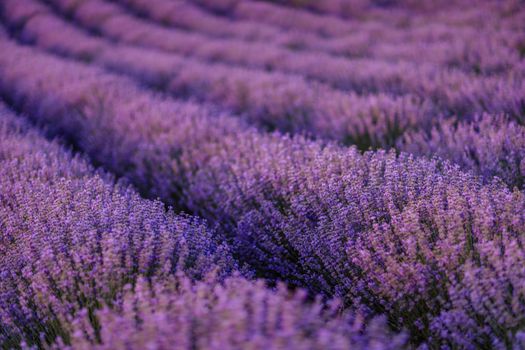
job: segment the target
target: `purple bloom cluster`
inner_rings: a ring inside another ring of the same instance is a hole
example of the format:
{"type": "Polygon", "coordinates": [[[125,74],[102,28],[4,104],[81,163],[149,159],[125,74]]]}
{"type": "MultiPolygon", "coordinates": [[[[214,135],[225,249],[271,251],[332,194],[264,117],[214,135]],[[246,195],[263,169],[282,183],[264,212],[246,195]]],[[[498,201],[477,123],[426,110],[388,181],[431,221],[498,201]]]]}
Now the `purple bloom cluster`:
{"type": "Polygon", "coordinates": [[[73,155],[55,142],[49,142],[4,107],[0,105],[0,183],[1,197],[0,216],[2,231],[0,243],[0,345],[7,348],[17,345],[43,347],[57,341],[57,346],[68,348],[93,348],[97,339],[108,349],[142,349],[146,344],[164,349],[175,343],[178,349],[241,348],[248,346],[259,349],[290,347],[307,349],[331,347],[335,349],[366,349],[370,345],[383,349],[398,349],[406,342],[403,335],[393,336],[378,318],[365,327],[362,318],[346,314],[341,317],[339,304],[333,302],[328,309],[318,300],[313,304],[308,303],[304,292],[291,293],[282,285],[276,290],[266,287],[262,281],[253,282],[239,276],[223,279],[237,266],[230,257],[228,247],[216,243],[211,233],[199,220],[166,212],[160,203],[142,199],[128,186],[114,182],[110,176],[94,169],[83,159],[73,155]]]}
{"type": "Polygon", "coordinates": [[[496,2],[485,0],[444,2],[401,0],[262,1],[258,0],[5,0],[0,2],[0,151],[0,348],[115,349],[402,349],[519,349],[525,346],[525,127],[525,9],[515,0],[496,2]]]}
{"type": "Polygon", "coordinates": [[[104,326],[100,332],[98,342],[87,313],[81,314],[71,324],[71,349],[142,349],[146,348],[173,349],[333,349],[400,349],[405,343],[405,336],[392,336],[385,326],[384,319],[373,319],[365,329],[362,318],[339,314],[336,302],[326,307],[318,300],[309,303],[303,290],[294,294],[281,285],[275,290],[267,289],[262,281],[254,283],[237,277],[227,279],[223,284],[208,281],[194,283],[186,277],[152,284],[140,279],[134,289],[127,292],[118,304],[97,312],[100,322],[104,326]]]}
{"type": "Polygon", "coordinates": [[[117,183],[107,174],[96,171],[81,158],[74,156],[55,142],[49,142],[23,122],[19,122],[6,108],[0,105],[0,231],[0,343],[15,344],[20,339],[40,345],[65,332],[59,318],[73,315],[84,307],[91,311],[102,301],[110,301],[122,292],[125,284],[134,283],[139,275],[147,278],[167,276],[182,271],[196,280],[212,272],[222,277],[236,268],[227,246],[218,242],[200,220],[167,212],[161,203],[142,199],[128,186],[117,183]]]}
{"type": "Polygon", "coordinates": [[[524,188],[525,180],[525,126],[513,121],[502,115],[498,116],[483,115],[470,122],[462,122],[458,124],[452,120],[444,120],[434,126],[430,132],[417,132],[407,133],[399,146],[403,150],[418,155],[437,156],[451,160],[464,168],[472,170],[487,179],[497,176],[511,187],[524,188]]]}
{"type": "Polygon", "coordinates": [[[5,42],[2,48],[11,54],[1,58],[2,92],[38,120],[71,139],[91,157],[153,195],[188,208],[220,226],[219,231],[233,237],[236,254],[266,277],[282,278],[328,296],[336,295],[366,312],[387,314],[390,322],[398,329],[406,327],[423,339],[441,343],[443,331],[436,324],[439,314],[451,311],[450,290],[455,284],[448,274],[462,274],[467,262],[478,263],[479,250],[504,232],[515,233],[524,232],[525,201],[521,192],[511,192],[498,183],[483,185],[476,179],[441,161],[418,159],[402,154],[371,152],[362,155],[353,148],[347,149],[302,139],[260,134],[229,117],[216,115],[205,108],[191,103],[171,101],[139,89],[129,80],[109,74],[95,68],[61,60],[5,42]]]}

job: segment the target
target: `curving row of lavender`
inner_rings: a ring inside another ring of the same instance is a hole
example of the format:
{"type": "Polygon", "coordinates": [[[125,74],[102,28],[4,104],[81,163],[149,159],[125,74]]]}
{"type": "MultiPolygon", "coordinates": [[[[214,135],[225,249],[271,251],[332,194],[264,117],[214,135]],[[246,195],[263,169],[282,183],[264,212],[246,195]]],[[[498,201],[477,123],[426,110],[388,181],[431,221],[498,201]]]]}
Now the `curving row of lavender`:
{"type": "Polygon", "coordinates": [[[410,330],[412,341],[438,345],[480,346],[520,344],[523,309],[520,270],[513,267],[523,256],[520,240],[525,228],[525,199],[522,192],[509,190],[498,182],[483,185],[479,180],[442,161],[421,159],[380,151],[361,154],[355,149],[274,134],[261,134],[230,117],[217,115],[198,105],[166,99],[136,87],[130,80],[103,72],[99,69],[62,60],[5,42],[1,49],[10,54],[0,57],[1,92],[36,120],[68,138],[95,160],[119,175],[125,176],[146,193],[190,209],[217,225],[220,234],[231,238],[235,255],[255,268],[261,276],[275,277],[325,295],[342,297],[346,303],[369,313],[386,314],[392,328],[410,330]],[[475,294],[481,288],[486,295],[475,294]]]}
{"type": "Polygon", "coordinates": [[[0,104],[0,216],[2,232],[0,244],[0,347],[7,348],[25,346],[68,348],[141,349],[145,347],[167,348],[174,343],[177,349],[273,348],[324,349],[370,348],[397,349],[405,343],[405,336],[393,336],[385,329],[383,319],[374,320],[365,328],[362,318],[340,313],[337,302],[325,308],[319,300],[309,303],[304,292],[289,293],[283,285],[271,290],[261,281],[250,281],[234,273],[236,266],[226,245],[218,243],[210,230],[198,219],[166,211],[161,203],[143,199],[127,185],[115,182],[108,174],[96,170],[81,157],[75,156],[56,142],[50,142],[0,104]]]}
{"type": "MultiPolygon", "coordinates": [[[[309,0],[251,0],[247,1],[237,0],[194,0],[195,4],[238,20],[249,17],[254,21],[264,23],[281,28],[289,28],[318,33],[330,37],[343,35],[351,31],[360,22],[352,22],[356,19],[365,23],[369,20],[382,20],[391,25],[401,27],[401,23],[412,20],[433,19],[451,25],[487,27],[503,19],[524,17],[519,8],[520,0],[512,0],[504,2],[489,2],[482,0],[463,0],[441,1],[425,0],[421,1],[407,0],[326,0],[321,2],[309,0]],[[350,13],[354,5],[356,10],[360,7],[367,12],[359,13],[350,13]],[[254,15],[256,9],[264,9],[258,16],[254,15]],[[496,16],[487,16],[488,12],[496,14],[496,16]]],[[[519,25],[517,21],[512,25],[519,25]]]]}
{"type": "Polygon", "coordinates": [[[429,103],[410,96],[394,98],[382,94],[366,96],[346,94],[315,83],[306,81],[300,77],[244,69],[218,64],[207,64],[175,55],[149,50],[125,46],[117,46],[108,41],[88,35],[60,19],[45,6],[31,0],[5,1],[3,5],[4,19],[18,30],[22,39],[36,44],[51,51],[81,59],[88,59],[111,69],[130,75],[155,87],[183,96],[219,104],[223,107],[246,116],[249,122],[263,128],[295,133],[302,132],[318,137],[357,145],[361,148],[394,146],[398,149],[418,155],[439,155],[481,175],[486,179],[497,176],[510,186],[522,187],[525,173],[525,128],[507,117],[499,115],[483,115],[457,125],[454,118],[444,121],[437,117],[439,110],[429,103]]]}
{"type": "Polygon", "coordinates": [[[212,234],[199,220],[166,212],[161,203],[142,199],[129,186],[115,182],[109,175],[95,170],[82,158],[75,156],[55,142],[49,142],[25,123],[18,121],[2,104],[0,126],[1,198],[0,214],[2,231],[0,253],[0,344],[14,345],[20,340],[37,343],[64,334],[62,321],[85,307],[91,313],[98,303],[112,300],[121,293],[125,284],[134,284],[139,276],[160,278],[181,271],[197,279],[213,271],[222,277],[236,267],[226,245],[216,242],[212,234]]]}
{"type": "MultiPolygon", "coordinates": [[[[520,64],[519,53],[514,48],[519,42],[520,36],[511,30],[503,29],[496,31],[486,28],[481,32],[470,27],[453,27],[432,23],[428,25],[423,18],[410,18],[410,27],[406,28],[389,23],[382,18],[357,24],[344,23],[350,33],[340,38],[324,37],[310,33],[305,33],[303,27],[291,27],[288,31],[270,26],[265,23],[253,22],[265,18],[268,13],[277,12],[270,18],[281,17],[281,23],[294,24],[301,13],[295,10],[287,10],[260,2],[240,2],[237,7],[250,7],[253,15],[245,20],[241,19],[237,21],[210,14],[194,4],[183,1],[159,0],[152,1],[136,0],[120,0],[136,12],[147,16],[158,22],[216,37],[227,37],[268,42],[280,46],[300,50],[324,51],[336,55],[345,55],[351,57],[379,58],[393,60],[409,60],[421,63],[431,62],[472,71],[476,70],[485,73],[501,72],[520,64]]],[[[304,21],[299,19],[299,24],[311,25],[320,23],[319,17],[306,12],[304,21]]]]}
{"type": "Polygon", "coordinates": [[[490,76],[481,76],[470,74],[454,69],[443,69],[433,64],[416,64],[409,61],[391,62],[387,60],[357,59],[350,60],[331,56],[322,52],[298,52],[273,46],[230,39],[213,39],[197,33],[165,28],[152,22],[148,22],[133,16],[116,4],[98,0],[75,2],[75,7],[65,0],[48,0],[83,25],[112,39],[129,44],[155,48],[190,56],[209,61],[221,61],[229,64],[268,69],[303,75],[307,78],[322,81],[343,89],[351,89],[362,92],[416,93],[435,102],[444,110],[450,113],[470,114],[483,111],[494,112],[506,112],[520,119],[523,114],[523,97],[525,89],[522,77],[523,71],[520,67],[502,75],[490,76]]]}
{"type": "Polygon", "coordinates": [[[220,284],[207,281],[194,283],[185,277],[151,284],[144,280],[139,280],[134,291],[128,291],[118,303],[110,308],[106,306],[96,313],[102,326],[98,342],[89,322],[88,313],[80,314],[71,324],[71,346],[57,346],[64,349],[141,349],[148,348],[171,349],[318,349],[401,349],[406,343],[406,337],[402,335],[394,336],[387,330],[383,319],[374,319],[365,328],[362,319],[339,315],[337,303],[326,307],[320,301],[308,302],[304,292],[292,293],[282,284],[275,290],[267,289],[262,281],[256,283],[233,277],[220,284]]]}
{"type": "Polygon", "coordinates": [[[369,349],[432,348],[449,349],[519,349],[525,347],[525,252],[522,238],[525,231],[524,21],[525,12],[517,0],[432,2],[363,0],[290,1],[226,0],[7,0],[0,2],[0,98],[45,131],[41,132],[0,104],[0,348],[120,349],[165,348],[196,349],[369,349]],[[88,157],[76,155],[43,136],[57,137],[88,157]],[[167,206],[196,215],[176,214],[167,206]]]}
{"type": "MultiPolygon", "coordinates": [[[[237,2],[228,9],[228,14],[233,11],[236,21],[218,16],[212,16],[196,6],[183,1],[157,0],[153,1],[135,0],[120,0],[139,13],[150,17],[158,22],[205,33],[212,36],[223,36],[245,38],[247,31],[237,27],[241,23],[250,25],[249,38],[270,41],[274,44],[298,50],[317,50],[339,55],[354,57],[380,58],[392,60],[408,60],[420,63],[430,62],[472,71],[487,73],[501,72],[520,64],[519,54],[515,47],[520,44],[521,38],[517,32],[505,27],[494,30],[494,26],[501,26],[498,22],[479,21],[477,28],[454,25],[450,26],[447,20],[449,13],[445,13],[446,17],[439,22],[433,21],[429,22],[424,16],[413,15],[409,17],[401,15],[369,19],[355,23],[339,20],[332,17],[319,16],[258,1],[237,2]],[[344,29],[342,36],[328,37],[316,34],[316,27],[324,27],[344,29]],[[275,28],[270,25],[288,25],[284,28],[275,28]]],[[[476,8],[483,16],[487,10],[482,4],[482,9],[476,8]]],[[[504,22],[510,24],[519,23],[519,19],[514,19],[504,22]]],[[[463,18],[468,21],[468,13],[463,18]]]]}
{"type": "Polygon", "coordinates": [[[383,94],[364,96],[344,93],[314,82],[307,81],[301,77],[234,67],[216,63],[206,63],[167,53],[126,46],[117,46],[106,40],[88,35],[60,19],[47,8],[32,0],[4,1],[3,7],[5,20],[18,30],[22,39],[58,53],[81,59],[86,58],[114,70],[131,75],[149,84],[181,96],[194,98],[218,104],[225,108],[247,116],[249,121],[263,128],[295,133],[302,132],[319,137],[360,144],[363,148],[393,145],[406,129],[429,125],[433,110],[428,103],[413,96],[393,97],[383,94]]]}

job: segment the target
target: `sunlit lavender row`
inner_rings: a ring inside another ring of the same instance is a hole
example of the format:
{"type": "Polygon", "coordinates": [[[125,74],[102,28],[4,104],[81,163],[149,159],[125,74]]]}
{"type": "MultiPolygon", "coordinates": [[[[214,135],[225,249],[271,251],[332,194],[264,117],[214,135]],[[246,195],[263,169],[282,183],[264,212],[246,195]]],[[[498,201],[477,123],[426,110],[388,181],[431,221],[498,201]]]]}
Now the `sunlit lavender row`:
{"type": "Polygon", "coordinates": [[[0,2],[0,184],[0,349],[513,349],[525,348],[525,107],[525,7],[520,1],[306,0],[5,0],[0,2]]]}

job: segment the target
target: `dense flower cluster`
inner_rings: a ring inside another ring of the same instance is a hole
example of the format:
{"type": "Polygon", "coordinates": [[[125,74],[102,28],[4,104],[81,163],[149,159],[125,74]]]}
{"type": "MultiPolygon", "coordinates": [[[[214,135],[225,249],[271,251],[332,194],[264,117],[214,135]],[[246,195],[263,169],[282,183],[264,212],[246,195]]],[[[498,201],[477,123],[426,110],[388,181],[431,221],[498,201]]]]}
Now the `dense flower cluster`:
{"type": "Polygon", "coordinates": [[[156,344],[162,348],[168,348],[167,344],[177,344],[177,349],[239,348],[276,349],[283,345],[307,349],[324,349],[328,344],[335,349],[366,348],[370,343],[382,349],[398,349],[405,341],[405,335],[392,336],[379,320],[373,320],[366,328],[361,317],[340,316],[337,302],[326,308],[318,301],[313,304],[308,303],[304,292],[291,293],[282,285],[276,290],[266,287],[262,281],[254,282],[238,276],[226,278],[236,267],[225,244],[219,244],[200,220],[167,212],[160,203],[142,199],[128,186],[114,182],[109,175],[93,169],[84,159],[74,156],[55,142],[49,142],[6,109],[0,105],[0,220],[2,231],[0,243],[0,346],[9,348],[20,342],[26,346],[44,346],[56,340],[66,348],[92,348],[97,337],[107,349],[142,349],[144,344],[156,344]],[[156,281],[148,292],[151,279],[156,281]],[[245,327],[244,335],[238,327],[245,327]]]}
{"type": "Polygon", "coordinates": [[[514,0],[498,2],[478,0],[472,9],[466,0],[448,2],[361,0],[294,1],[226,0],[5,0],[0,2],[0,97],[23,117],[0,105],[0,347],[135,349],[287,349],[394,349],[415,347],[437,349],[518,349],[525,346],[525,252],[523,239],[525,232],[525,10],[514,0]],[[71,153],[52,137],[56,137],[83,155],[71,153]]]}
{"type": "Polygon", "coordinates": [[[410,133],[406,134],[399,148],[418,155],[437,156],[451,160],[465,168],[472,170],[488,179],[497,176],[512,187],[524,188],[525,174],[525,126],[509,120],[504,116],[483,115],[470,122],[463,122],[456,124],[453,119],[442,121],[436,125],[429,133],[421,132],[410,133]]]}
{"type": "Polygon", "coordinates": [[[82,315],[72,322],[72,349],[141,349],[148,348],[171,349],[333,349],[400,349],[405,343],[405,336],[390,336],[383,319],[372,320],[364,329],[362,319],[338,316],[336,303],[325,309],[319,300],[309,303],[304,292],[292,294],[282,284],[274,291],[267,289],[262,282],[253,283],[236,277],[228,279],[222,284],[207,281],[194,284],[188,278],[179,278],[174,281],[150,284],[143,280],[139,280],[133,291],[128,291],[116,307],[102,309],[97,314],[104,327],[100,333],[100,345],[96,340],[87,314],[82,315]]]}
{"type": "Polygon", "coordinates": [[[387,313],[390,322],[400,329],[406,326],[421,337],[438,342],[443,333],[436,324],[440,312],[449,312],[449,289],[456,285],[448,278],[449,270],[461,275],[466,262],[476,261],[482,247],[504,232],[524,233],[525,201],[521,192],[511,192],[497,183],[482,185],[477,180],[446,163],[381,152],[370,152],[362,155],[354,149],[345,149],[297,138],[260,134],[230,118],[218,116],[202,107],[190,103],[169,101],[137,88],[127,79],[102,72],[98,69],[64,61],[7,43],[3,46],[11,55],[1,58],[2,91],[33,116],[69,138],[88,154],[118,174],[125,175],[144,190],[169,202],[174,201],[218,224],[225,235],[232,235],[236,253],[265,276],[282,278],[328,296],[341,296],[348,304],[359,305],[366,312],[387,313]],[[136,118],[139,113],[149,117],[136,118]]]}
{"type": "Polygon", "coordinates": [[[198,279],[213,271],[221,276],[230,273],[235,267],[226,245],[217,243],[212,234],[199,220],[166,212],[161,203],[142,199],[126,185],[116,183],[106,174],[97,172],[82,159],[74,156],[56,143],[50,143],[23,123],[18,121],[1,105],[0,118],[0,225],[2,234],[0,244],[0,343],[14,341],[21,336],[38,344],[41,331],[48,341],[64,330],[57,318],[74,314],[81,308],[93,309],[100,302],[111,299],[120,293],[125,284],[135,282],[138,275],[150,278],[169,275],[181,270],[198,279]]]}

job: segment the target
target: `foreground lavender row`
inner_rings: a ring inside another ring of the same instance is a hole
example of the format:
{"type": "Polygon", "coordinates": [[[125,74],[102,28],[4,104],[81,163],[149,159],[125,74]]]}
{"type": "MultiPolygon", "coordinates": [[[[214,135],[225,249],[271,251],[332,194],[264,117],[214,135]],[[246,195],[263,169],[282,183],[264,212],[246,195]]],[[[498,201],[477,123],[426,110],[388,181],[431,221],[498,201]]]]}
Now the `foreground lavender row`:
{"type": "Polygon", "coordinates": [[[262,281],[255,283],[239,278],[229,278],[222,284],[206,282],[193,283],[185,277],[166,282],[150,284],[143,280],[139,280],[134,291],[128,291],[117,306],[97,312],[102,327],[99,343],[94,344],[88,314],[81,315],[71,324],[72,344],[65,349],[142,349],[147,348],[170,349],[297,349],[301,350],[348,349],[370,349],[393,350],[404,348],[407,338],[403,335],[394,336],[386,330],[384,319],[373,319],[365,329],[362,318],[352,318],[339,315],[337,303],[325,308],[320,301],[308,302],[304,292],[290,293],[282,284],[274,292],[265,287],[262,281]],[[85,331],[89,336],[80,336],[85,331]]]}
{"type": "Polygon", "coordinates": [[[112,349],[143,349],[145,344],[165,348],[170,344],[177,344],[176,349],[220,349],[231,348],[276,349],[282,347],[301,349],[338,349],[379,347],[383,349],[399,349],[406,337],[389,335],[380,319],[373,321],[368,328],[363,327],[362,319],[339,315],[337,304],[325,309],[319,301],[308,303],[303,292],[291,293],[282,285],[276,290],[269,289],[261,282],[250,281],[238,276],[228,277],[235,268],[226,246],[217,244],[211,234],[199,220],[166,212],[161,204],[142,199],[129,187],[115,183],[107,174],[97,172],[82,159],[61,148],[57,143],[47,141],[0,105],[0,217],[2,225],[0,250],[0,346],[6,349],[21,344],[41,347],[57,341],[58,347],[89,348],[98,347],[112,349]]]}
{"type": "Polygon", "coordinates": [[[267,276],[277,277],[329,296],[341,296],[346,303],[371,313],[386,313],[393,328],[410,330],[412,342],[470,347],[520,345],[523,312],[521,270],[513,268],[524,257],[519,240],[525,228],[523,192],[509,190],[497,182],[483,185],[475,178],[446,163],[378,152],[359,153],[355,150],[277,135],[263,135],[226,116],[219,116],[198,105],[167,100],[137,88],[131,81],[105,73],[98,69],[61,60],[5,42],[1,48],[10,54],[0,58],[1,89],[14,103],[71,140],[89,155],[120,175],[124,175],[149,194],[186,207],[219,225],[219,232],[233,239],[235,254],[267,276]],[[481,288],[490,296],[481,298],[471,292],[481,288]]]}
{"type": "Polygon", "coordinates": [[[17,120],[1,105],[0,148],[1,174],[0,178],[2,238],[0,242],[0,322],[1,326],[0,341],[14,344],[21,339],[39,343],[40,332],[49,341],[55,336],[64,335],[60,319],[76,313],[82,308],[94,309],[100,302],[109,301],[120,294],[125,283],[134,283],[138,275],[146,277],[160,277],[184,270],[192,277],[199,278],[214,270],[221,276],[235,268],[226,246],[217,244],[211,234],[198,220],[187,217],[180,217],[164,210],[161,203],[143,200],[127,186],[115,183],[107,174],[97,172],[82,159],[74,156],[55,143],[49,142],[17,120]]]}
{"type": "Polygon", "coordinates": [[[485,115],[472,122],[464,122],[454,127],[455,120],[441,121],[437,116],[438,111],[429,104],[410,97],[394,99],[385,95],[374,95],[367,97],[349,95],[302,79],[274,73],[266,73],[230,67],[218,64],[203,64],[174,55],[143,49],[113,45],[107,41],[87,35],[58,18],[46,7],[33,0],[11,0],[3,4],[6,21],[20,30],[20,37],[52,51],[82,59],[86,57],[109,68],[131,75],[153,86],[166,89],[176,94],[218,103],[246,114],[250,122],[262,127],[295,132],[306,131],[309,135],[348,142],[362,147],[395,145],[398,149],[421,155],[439,155],[478,173],[488,180],[497,175],[511,186],[522,187],[525,171],[525,128],[508,117],[485,115]]]}

